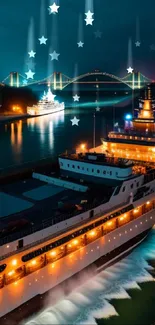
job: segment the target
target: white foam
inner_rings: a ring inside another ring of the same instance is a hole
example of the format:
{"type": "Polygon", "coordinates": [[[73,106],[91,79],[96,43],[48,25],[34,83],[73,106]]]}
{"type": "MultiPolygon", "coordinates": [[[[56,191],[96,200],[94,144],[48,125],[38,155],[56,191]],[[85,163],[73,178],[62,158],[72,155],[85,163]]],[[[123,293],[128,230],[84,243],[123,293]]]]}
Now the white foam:
{"type": "Polygon", "coordinates": [[[124,284],[123,285],[124,289],[128,290],[129,289],[136,289],[141,290],[141,289],[137,282],[135,281],[129,281],[128,283],[124,284]]]}
{"type": "MultiPolygon", "coordinates": [[[[145,282],[149,282],[154,280],[150,273],[147,271],[152,270],[152,267],[148,265],[147,261],[148,257],[154,259],[155,255],[155,231],[153,231],[146,241],[138,247],[127,257],[121,261],[96,275],[92,278],[92,273],[85,273],[83,279],[87,280],[82,285],[82,280],[79,281],[80,286],[76,289],[72,291],[68,297],[63,297],[62,292],[59,292],[58,297],[63,298],[54,305],[47,308],[40,314],[24,325],[53,324],[58,325],[67,324],[82,325],[87,324],[96,325],[95,318],[107,318],[114,315],[118,315],[115,309],[110,303],[110,299],[131,299],[126,290],[131,289],[135,289],[142,290],[138,284],[138,283],[145,282]]],[[[74,282],[72,282],[70,286],[74,287],[74,282]]]]}
{"type": "Polygon", "coordinates": [[[131,298],[127,292],[126,293],[125,289],[121,288],[118,289],[120,290],[111,293],[104,296],[106,300],[107,299],[109,300],[114,299],[131,299],[131,298]]]}

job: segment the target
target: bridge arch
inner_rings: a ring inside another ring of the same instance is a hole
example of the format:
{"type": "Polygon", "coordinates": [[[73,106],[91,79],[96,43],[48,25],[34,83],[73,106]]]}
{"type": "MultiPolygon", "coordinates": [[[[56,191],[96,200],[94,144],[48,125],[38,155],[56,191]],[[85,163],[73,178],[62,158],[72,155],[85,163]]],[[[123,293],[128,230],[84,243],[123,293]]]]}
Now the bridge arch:
{"type": "Polygon", "coordinates": [[[106,76],[112,79],[116,80],[121,83],[123,83],[132,89],[132,81],[134,81],[134,76],[130,82],[125,80],[124,78],[120,78],[114,75],[104,72],[89,72],[91,73],[86,73],[74,78],[73,78],[66,82],[67,83],[63,85],[62,89],[66,88],[69,85],[77,81],[86,77],[88,77],[92,75],[95,76],[95,75],[98,76],[106,76]]]}

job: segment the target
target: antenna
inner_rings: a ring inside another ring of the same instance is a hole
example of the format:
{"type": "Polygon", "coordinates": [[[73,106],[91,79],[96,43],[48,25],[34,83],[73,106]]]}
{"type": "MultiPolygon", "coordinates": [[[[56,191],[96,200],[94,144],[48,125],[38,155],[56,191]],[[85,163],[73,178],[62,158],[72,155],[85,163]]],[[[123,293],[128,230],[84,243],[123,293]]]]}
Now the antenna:
{"type": "Polygon", "coordinates": [[[96,118],[95,111],[93,116],[94,118],[94,122],[93,135],[93,146],[95,149],[96,143],[96,124],[95,126],[96,122],[96,118]]]}

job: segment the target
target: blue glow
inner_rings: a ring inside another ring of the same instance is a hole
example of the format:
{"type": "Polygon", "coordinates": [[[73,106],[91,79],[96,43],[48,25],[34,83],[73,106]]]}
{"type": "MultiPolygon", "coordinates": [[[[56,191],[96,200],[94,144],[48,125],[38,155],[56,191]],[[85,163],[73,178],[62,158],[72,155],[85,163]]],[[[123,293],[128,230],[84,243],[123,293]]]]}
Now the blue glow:
{"type": "Polygon", "coordinates": [[[125,119],[126,120],[131,120],[132,119],[132,115],[130,114],[126,114],[125,119]]]}

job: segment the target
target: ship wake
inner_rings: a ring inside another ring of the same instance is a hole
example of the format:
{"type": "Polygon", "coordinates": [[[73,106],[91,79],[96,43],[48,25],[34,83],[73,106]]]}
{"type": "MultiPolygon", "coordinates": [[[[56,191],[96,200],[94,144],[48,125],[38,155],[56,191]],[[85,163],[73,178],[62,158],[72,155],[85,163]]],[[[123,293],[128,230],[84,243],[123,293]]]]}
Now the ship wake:
{"type": "MultiPolygon", "coordinates": [[[[106,318],[114,315],[118,316],[118,314],[111,302],[112,299],[131,299],[128,290],[131,289],[141,290],[140,284],[143,282],[153,281],[153,278],[149,272],[153,268],[148,265],[147,260],[155,257],[155,229],[153,229],[147,240],[138,247],[127,257],[113,266],[112,266],[93,277],[89,274],[86,282],[86,277],[84,277],[84,284],[81,280],[81,285],[70,293],[68,296],[64,296],[63,292],[59,292],[58,297],[58,301],[53,305],[49,306],[51,297],[49,297],[48,302],[49,307],[44,309],[40,314],[26,322],[22,323],[22,325],[55,324],[72,324],[77,325],[92,324],[96,324],[95,319],[106,318]]],[[[73,281],[72,284],[74,290],[75,284],[73,281]]]]}

